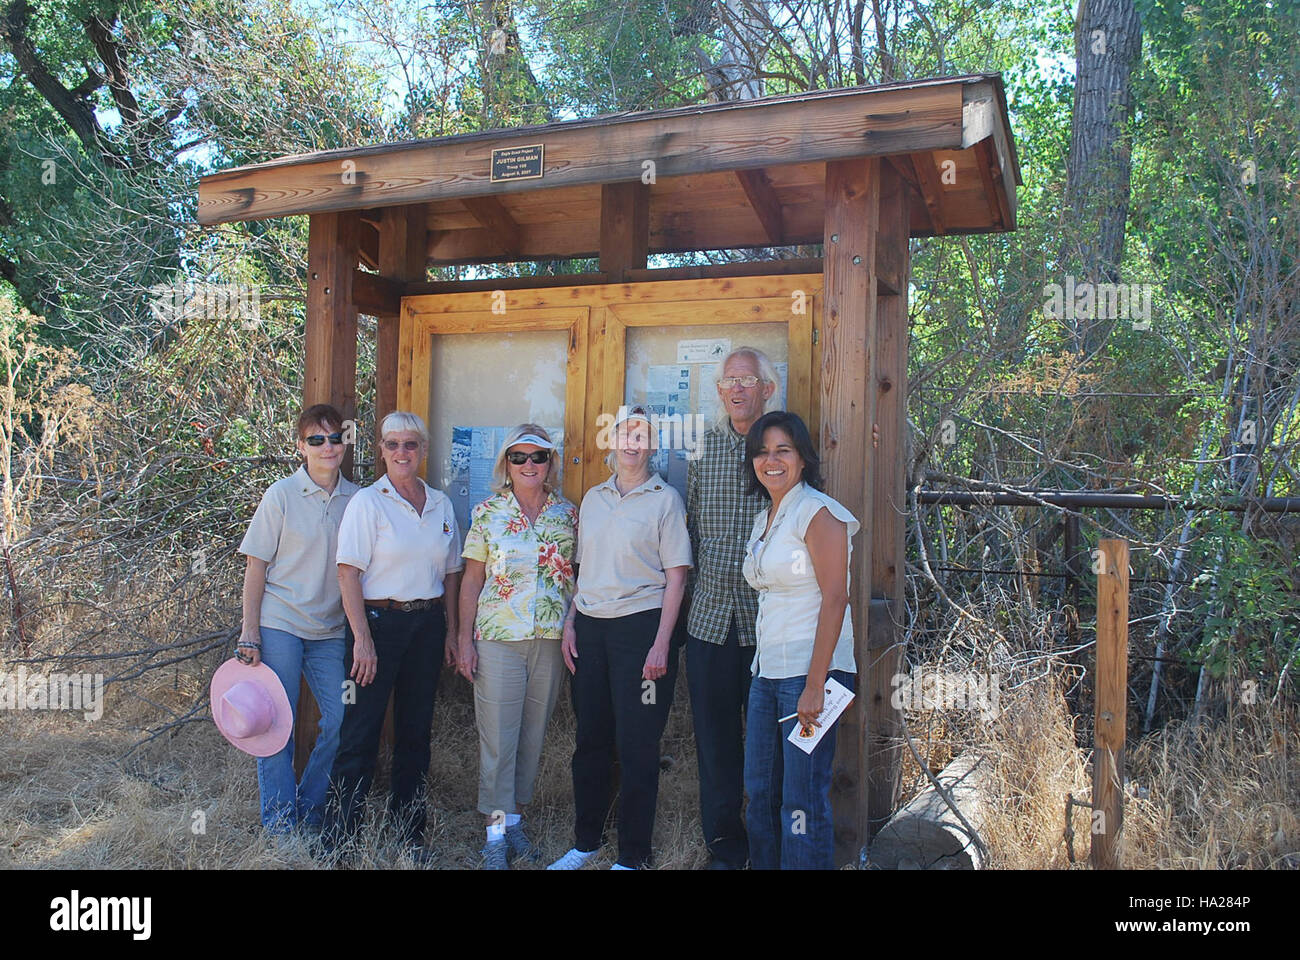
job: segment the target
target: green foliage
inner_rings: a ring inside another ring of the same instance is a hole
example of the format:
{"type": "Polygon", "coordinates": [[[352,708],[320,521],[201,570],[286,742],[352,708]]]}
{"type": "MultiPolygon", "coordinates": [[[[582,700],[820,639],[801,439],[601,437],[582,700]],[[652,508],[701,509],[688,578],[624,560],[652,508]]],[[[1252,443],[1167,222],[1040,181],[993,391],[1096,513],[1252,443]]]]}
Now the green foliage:
{"type": "Polygon", "coordinates": [[[1215,678],[1263,673],[1276,678],[1283,667],[1300,668],[1300,585],[1295,566],[1295,541],[1278,540],[1259,529],[1245,530],[1240,514],[1204,513],[1196,522],[1197,537],[1193,555],[1202,573],[1195,578],[1196,598],[1189,622],[1202,624],[1199,636],[1186,648],[1190,660],[1203,663],[1215,678]]]}
{"type": "Polygon", "coordinates": [[[589,116],[628,110],[641,110],[692,102],[702,99],[704,89],[693,54],[694,45],[702,41],[712,22],[711,4],[697,0],[666,0],[650,3],[622,0],[545,0],[524,6],[519,14],[535,39],[548,76],[553,77],[554,106],[562,116],[589,116]]]}

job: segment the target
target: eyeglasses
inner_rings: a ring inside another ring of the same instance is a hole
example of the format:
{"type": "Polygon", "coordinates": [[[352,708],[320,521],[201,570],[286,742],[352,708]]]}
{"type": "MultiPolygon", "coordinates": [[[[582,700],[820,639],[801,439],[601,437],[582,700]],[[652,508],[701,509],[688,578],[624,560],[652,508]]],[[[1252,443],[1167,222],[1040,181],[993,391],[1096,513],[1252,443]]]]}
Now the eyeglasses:
{"type": "Polygon", "coordinates": [[[733,376],[720,378],[717,382],[720,387],[726,390],[731,389],[738,385],[747,388],[751,388],[757,385],[760,381],[759,377],[752,375],[737,377],[733,376]]]}
{"type": "Polygon", "coordinates": [[[541,450],[530,453],[526,453],[518,451],[510,451],[505,456],[512,465],[521,465],[530,460],[532,463],[540,465],[547,462],[550,458],[550,451],[544,450],[541,450]]]}
{"type": "Polygon", "coordinates": [[[309,445],[315,447],[323,445],[327,440],[332,445],[343,445],[344,441],[342,433],[335,432],[327,436],[318,434],[308,436],[304,438],[305,442],[309,445]]]}
{"type": "Polygon", "coordinates": [[[421,441],[415,440],[398,441],[392,440],[384,440],[382,443],[384,448],[390,452],[397,451],[399,448],[405,451],[409,452],[417,450],[421,445],[421,441]]]}

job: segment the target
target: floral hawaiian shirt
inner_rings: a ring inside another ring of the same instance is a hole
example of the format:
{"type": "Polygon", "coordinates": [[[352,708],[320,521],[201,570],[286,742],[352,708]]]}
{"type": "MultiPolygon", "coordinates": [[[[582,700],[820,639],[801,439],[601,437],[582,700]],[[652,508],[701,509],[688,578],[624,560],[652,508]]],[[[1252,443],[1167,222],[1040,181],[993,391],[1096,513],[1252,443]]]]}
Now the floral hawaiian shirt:
{"type": "Polygon", "coordinates": [[[575,589],[574,561],[578,513],[573,504],[555,492],[549,494],[534,524],[530,524],[511,491],[493,495],[472,510],[470,527],[461,556],[485,563],[486,577],[479,599],[474,638],[510,641],[537,637],[558,639],[575,589]]]}

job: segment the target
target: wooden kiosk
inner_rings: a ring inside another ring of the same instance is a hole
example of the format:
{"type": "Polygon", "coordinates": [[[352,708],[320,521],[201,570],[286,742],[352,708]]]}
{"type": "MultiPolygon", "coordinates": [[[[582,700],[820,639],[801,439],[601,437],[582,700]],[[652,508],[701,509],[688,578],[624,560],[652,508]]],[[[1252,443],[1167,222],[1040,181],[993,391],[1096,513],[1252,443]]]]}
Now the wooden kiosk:
{"type": "MultiPolygon", "coordinates": [[[[688,107],[293,156],[210,175],[200,181],[198,219],[205,224],[310,215],[304,403],[329,402],[354,417],[358,313],[378,320],[376,411],[411,409],[427,417],[433,438],[425,476],[434,487],[457,481],[448,432],[530,419],[564,429],[564,493],[575,502],[604,476],[597,420],[645,388],[649,373],[687,358],[693,345],[758,345],[783,366],[785,405],[805,418],[820,444],[829,492],[861,519],[851,570],[859,697],[841,723],[834,783],[837,857],[849,863],[895,808],[899,785],[897,717],[889,702],[901,652],[894,624],[901,619],[904,564],[909,237],[1013,230],[1020,175],[1000,75],[972,75],[688,107]],[[429,266],[544,260],[598,256],[598,273],[430,283],[429,266]],[[648,254],[821,244],[823,257],[648,270],[648,254]],[[880,425],[879,448],[870,447],[871,423],[880,425]]],[[[706,403],[713,383],[696,364],[691,403],[706,403]]]]}

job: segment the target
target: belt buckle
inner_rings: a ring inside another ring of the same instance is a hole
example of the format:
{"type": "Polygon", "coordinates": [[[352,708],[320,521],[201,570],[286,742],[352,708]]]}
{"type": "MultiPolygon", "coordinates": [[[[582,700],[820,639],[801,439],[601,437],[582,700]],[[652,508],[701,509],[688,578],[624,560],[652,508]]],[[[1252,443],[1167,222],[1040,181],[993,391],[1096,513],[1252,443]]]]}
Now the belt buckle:
{"type": "Polygon", "coordinates": [[[403,601],[401,607],[404,612],[410,612],[412,609],[412,601],[403,601]]]}

